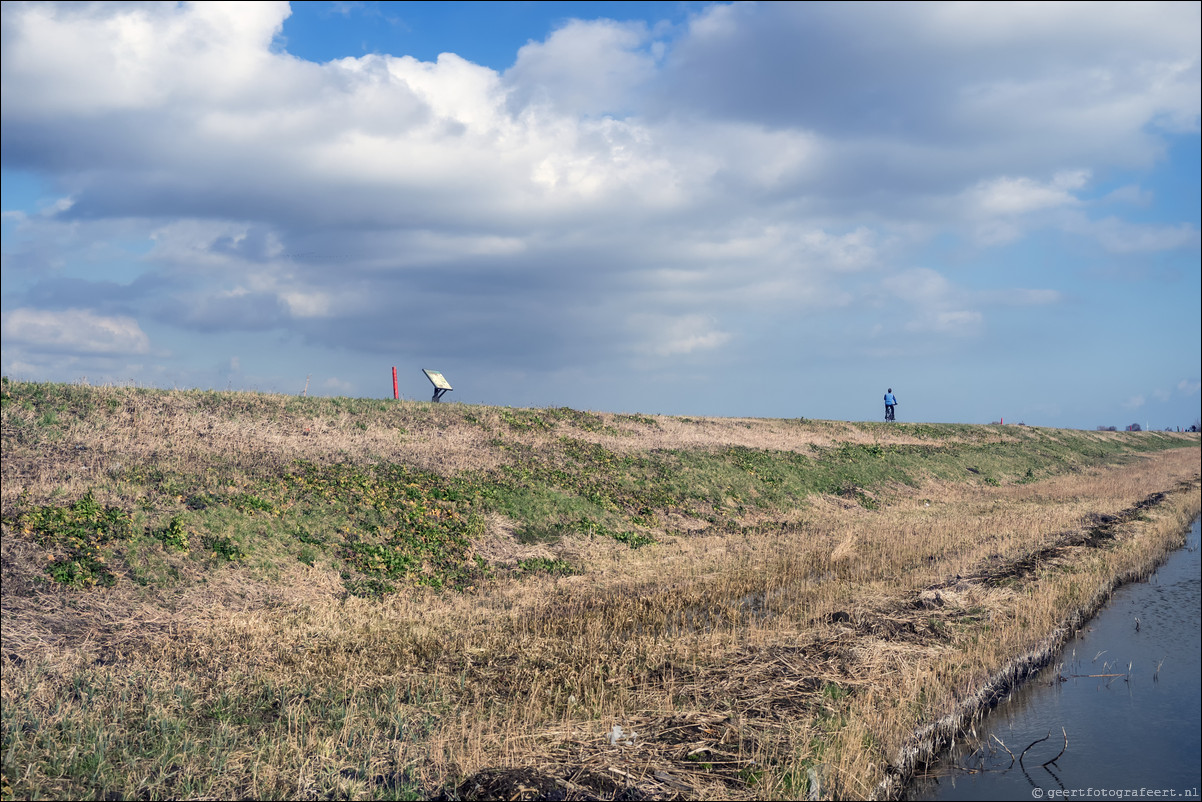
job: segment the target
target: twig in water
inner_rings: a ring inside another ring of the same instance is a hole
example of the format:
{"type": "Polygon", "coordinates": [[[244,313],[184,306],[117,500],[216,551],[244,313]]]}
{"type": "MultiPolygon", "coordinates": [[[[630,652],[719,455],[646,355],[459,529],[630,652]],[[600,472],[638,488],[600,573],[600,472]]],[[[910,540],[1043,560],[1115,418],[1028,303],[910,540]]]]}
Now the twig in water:
{"type": "Polygon", "coordinates": [[[1107,652],[1109,650],[1102,650],[1095,655],[1092,662],[1096,662],[1099,657],[1107,652]]]}
{"type": "Polygon", "coordinates": [[[1068,742],[1066,730],[1062,727],[1062,731],[1064,738],[1064,744],[1061,751],[1052,759],[1042,764],[1042,767],[1046,767],[1050,764],[1055,764],[1058,759],[1062,756],[1067,749],[1068,742]]]}
{"type": "Polygon", "coordinates": [[[1023,764],[1023,759],[1025,755],[1033,746],[1050,738],[1050,730],[1048,735],[1041,739],[1034,741],[1026,747],[1020,755],[1019,758],[1020,767],[1026,768],[1023,764]]]}
{"type": "Polygon", "coordinates": [[[992,736],[1012,758],[1010,766],[1011,768],[1016,759],[1012,752],[1006,746],[1003,741],[994,734],[992,736]]]}

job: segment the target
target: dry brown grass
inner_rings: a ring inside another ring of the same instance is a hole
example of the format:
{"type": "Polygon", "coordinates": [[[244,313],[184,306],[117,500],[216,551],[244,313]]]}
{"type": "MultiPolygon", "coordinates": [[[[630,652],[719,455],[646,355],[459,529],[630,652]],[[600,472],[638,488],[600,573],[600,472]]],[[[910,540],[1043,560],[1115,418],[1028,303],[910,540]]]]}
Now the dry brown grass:
{"type": "MultiPolygon", "coordinates": [[[[1120,580],[1151,570],[1200,508],[1198,451],[1182,447],[1021,484],[986,485],[930,480],[919,487],[880,488],[875,510],[838,497],[822,497],[734,534],[667,517],[657,546],[634,550],[605,539],[570,536],[553,551],[582,567],[578,575],[503,578],[464,594],[416,590],[370,601],[343,594],[334,569],[293,565],[271,579],[233,566],[166,589],[129,585],[89,591],[17,588],[39,565],[30,544],[5,531],[3,613],[4,797],[69,797],[98,792],[186,797],[352,798],[445,793],[466,798],[796,798],[817,778],[825,795],[856,799],[887,794],[940,735],[922,728],[940,720],[953,730],[1015,656],[1045,652],[1083,610],[1090,610],[1120,580]],[[74,768],[87,753],[94,762],[92,784],[74,768]]],[[[509,431],[502,410],[399,404],[388,420],[357,428],[358,416],[300,416],[270,396],[242,419],[184,404],[124,395],[105,427],[69,429],[53,448],[30,454],[5,439],[4,507],[9,510],[22,492],[39,499],[82,491],[115,461],[197,464],[393,459],[449,473],[499,464],[496,438],[536,445],[567,432],[618,449],[736,446],[800,451],[850,442],[932,443],[927,436],[851,424],[597,416],[602,428],[509,431]]],[[[504,560],[547,552],[515,542],[508,520],[493,517],[478,550],[504,560]]],[[[1029,431],[1001,427],[966,432],[965,438],[1021,441],[1029,431]]]]}
{"type": "MultiPolygon", "coordinates": [[[[1035,431],[1021,427],[960,427],[960,432],[921,436],[904,427],[834,421],[690,418],[584,413],[597,421],[594,429],[581,429],[572,418],[557,420],[551,415],[549,428],[524,431],[506,423],[507,409],[450,404],[348,400],[341,406],[300,405],[294,397],[246,393],[156,392],[106,386],[81,388],[95,409],[91,414],[65,418],[54,439],[27,439],[42,411],[13,406],[4,411],[5,446],[4,485],[0,492],[3,507],[10,510],[18,493],[27,493],[32,500],[80,494],[110,472],[138,464],[195,474],[217,464],[257,469],[302,460],[364,464],[398,462],[447,475],[493,468],[507,460],[496,440],[535,447],[565,435],[598,443],[619,452],[740,446],[805,453],[842,444],[937,445],[949,443],[1021,442],[1035,431]]],[[[1123,433],[1091,432],[1086,435],[1101,442],[1121,437],[1123,433]]]]}

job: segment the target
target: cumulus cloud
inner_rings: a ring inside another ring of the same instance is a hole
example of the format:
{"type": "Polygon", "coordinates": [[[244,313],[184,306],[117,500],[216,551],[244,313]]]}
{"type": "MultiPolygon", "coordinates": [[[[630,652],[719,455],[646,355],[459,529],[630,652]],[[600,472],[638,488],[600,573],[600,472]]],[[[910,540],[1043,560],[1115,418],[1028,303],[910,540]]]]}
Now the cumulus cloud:
{"type": "Polygon", "coordinates": [[[973,226],[977,240],[988,245],[998,245],[1008,243],[1025,235],[1029,229],[1047,225],[1049,210],[1076,207],[1080,202],[1074,191],[1084,188],[1090,178],[1087,170],[1069,170],[1056,173],[1049,181],[1042,181],[1028,177],[1014,177],[1006,176],[982,180],[964,194],[962,201],[963,213],[973,226]]]}
{"type": "Polygon", "coordinates": [[[1019,214],[1073,204],[1077,201],[1071,190],[1079,189],[1085,185],[1089,177],[1088,170],[1075,170],[1058,173],[1050,182],[1040,182],[1024,177],[1015,178],[1005,177],[980,182],[973,192],[973,200],[983,214],[991,215],[995,214],[1006,215],[1019,214]]]}
{"type": "Polygon", "coordinates": [[[558,112],[594,116],[608,114],[624,115],[630,111],[633,93],[654,77],[656,58],[647,46],[650,35],[644,24],[597,20],[593,21],[571,20],[541,42],[530,42],[519,50],[515,64],[505,73],[505,80],[510,89],[510,101],[518,110],[528,106],[550,105],[558,112]]]}
{"type": "Polygon", "coordinates": [[[19,344],[33,351],[53,353],[79,353],[95,355],[144,354],[149,352],[149,339],[134,319],[127,317],[110,317],[98,315],[87,309],[70,309],[58,311],[18,308],[3,314],[3,333],[5,342],[19,344]]]}
{"type": "Polygon", "coordinates": [[[767,12],[748,3],[714,6],[701,13],[668,60],[673,90],[689,98],[689,106],[714,116],[762,119],[837,134],[933,139],[946,144],[985,137],[1001,157],[1013,156],[1013,149],[1041,148],[1054,163],[1082,145],[1133,148],[1132,157],[1145,158],[1152,143],[1138,133],[1152,115],[1197,120],[1197,40],[1193,30],[1199,10],[1160,3],[1153,8],[1079,4],[1009,8],[999,5],[896,5],[866,14],[861,7],[839,4],[791,4],[767,12]],[[788,74],[792,79],[783,98],[774,76],[788,74]],[[1075,142],[1061,135],[1077,133],[1075,142]]]}
{"type": "Polygon", "coordinates": [[[886,293],[904,305],[904,321],[900,327],[904,331],[917,334],[931,333],[961,337],[976,336],[980,331],[985,318],[980,311],[969,306],[973,301],[970,293],[957,286],[939,272],[929,268],[918,268],[900,272],[881,282],[886,293]]]}
{"type": "Polygon", "coordinates": [[[939,272],[929,268],[914,268],[890,276],[882,282],[889,297],[903,303],[910,317],[903,324],[904,330],[916,333],[936,333],[959,337],[975,337],[984,331],[987,310],[1010,307],[1040,307],[1058,304],[1064,300],[1061,292],[1050,289],[1026,288],[1011,288],[1003,290],[973,290],[958,284],[939,272]]]}
{"type": "Polygon", "coordinates": [[[5,103],[17,118],[66,116],[75,119],[95,117],[108,113],[160,107],[170,101],[202,102],[244,100],[261,89],[247,84],[270,76],[262,67],[271,60],[270,43],[289,13],[287,2],[266,2],[243,6],[230,2],[205,2],[178,6],[170,4],[123,4],[107,8],[71,3],[24,4],[19,8],[5,8],[4,65],[6,86],[20,86],[24,91],[5,94],[5,103]]]}
{"type": "Polygon", "coordinates": [[[718,348],[731,339],[730,333],[717,329],[714,320],[705,315],[684,315],[675,317],[636,315],[630,319],[630,327],[639,333],[640,339],[636,349],[642,353],[662,357],[685,355],[718,348]]]}

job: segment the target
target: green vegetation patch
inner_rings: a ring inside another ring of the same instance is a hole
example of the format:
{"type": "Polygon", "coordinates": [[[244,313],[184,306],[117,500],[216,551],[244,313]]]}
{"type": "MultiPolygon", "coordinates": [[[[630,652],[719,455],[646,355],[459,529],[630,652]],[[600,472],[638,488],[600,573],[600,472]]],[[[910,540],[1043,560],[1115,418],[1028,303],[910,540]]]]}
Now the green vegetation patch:
{"type": "Polygon", "coordinates": [[[523,573],[541,573],[562,576],[573,575],[579,572],[568,561],[557,558],[548,558],[536,557],[517,561],[517,570],[523,573]]]}
{"type": "Polygon", "coordinates": [[[190,542],[189,532],[186,526],[182,515],[176,515],[171,518],[167,525],[155,532],[156,537],[167,550],[185,552],[189,550],[190,542]]]}
{"type": "Polygon", "coordinates": [[[634,547],[653,542],[653,537],[641,530],[655,525],[657,514],[672,503],[664,494],[665,486],[655,480],[659,468],[640,455],[619,455],[598,444],[565,436],[539,450],[519,444],[508,447],[509,464],[494,472],[466,477],[462,480],[484,510],[501,512],[522,524],[518,535],[525,541],[555,541],[569,532],[607,537],[634,547]]]}
{"type": "MultiPolygon", "coordinates": [[[[47,572],[54,580],[77,588],[116,581],[110,565],[133,552],[145,563],[145,543],[159,543],[164,552],[176,552],[214,566],[230,563],[249,564],[269,573],[278,572],[282,559],[295,559],[311,565],[326,556],[342,565],[348,591],[374,595],[395,590],[405,583],[438,587],[467,585],[481,574],[481,565],[472,556],[472,538],[484,531],[479,517],[460,487],[445,479],[392,464],[367,467],[296,462],[284,474],[262,479],[249,488],[214,487],[214,481],[155,472],[138,477],[149,494],[141,499],[142,515],[162,523],[136,527],[132,511],[99,504],[91,491],[72,504],[24,507],[6,521],[47,551],[47,572]]],[[[146,581],[154,581],[140,568],[132,572],[146,581]]]]}
{"type": "Polygon", "coordinates": [[[579,518],[569,522],[531,523],[519,530],[519,539],[525,542],[556,542],[568,535],[585,535],[610,539],[633,548],[637,548],[656,542],[652,536],[644,532],[629,530],[617,530],[587,518],[579,518]]]}
{"type": "Polygon", "coordinates": [[[366,585],[372,594],[386,591],[397,579],[437,587],[469,584],[478,572],[479,564],[471,558],[472,538],[482,531],[481,519],[473,513],[463,492],[446,479],[393,464],[365,467],[298,462],[283,477],[272,504],[288,510],[284,517],[297,520],[291,535],[310,546],[326,544],[310,532],[333,529],[340,535],[334,551],[350,570],[346,576],[352,583],[363,579],[374,580],[366,585]],[[311,522],[325,520],[324,527],[311,522]]]}
{"type": "Polygon", "coordinates": [[[88,587],[96,585],[110,585],[116,580],[109,568],[112,543],[129,540],[133,530],[132,519],[128,512],[113,506],[101,506],[90,491],[84,497],[67,506],[46,505],[25,510],[16,517],[17,528],[46,550],[46,573],[57,582],[74,587],[88,587]]]}
{"type": "Polygon", "coordinates": [[[608,424],[598,415],[565,407],[539,409],[505,408],[499,410],[501,419],[512,431],[547,431],[553,429],[557,424],[562,423],[586,432],[603,432],[616,435],[619,431],[608,424]]]}
{"type": "MultiPolygon", "coordinates": [[[[62,584],[82,588],[115,582],[123,560],[133,581],[159,584],[176,580],[186,559],[198,570],[215,570],[231,564],[272,577],[291,561],[340,570],[347,592],[378,596],[414,584],[453,588],[467,586],[489,574],[471,546],[488,515],[499,513],[513,521],[521,541],[554,543],[567,536],[602,537],[635,549],[649,544],[680,515],[723,529],[740,530],[804,506],[814,494],[839,495],[871,511],[899,487],[934,479],[992,485],[1029,482],[1098,464],[1136,458],[1140,452],[1187,446],[1180,435],[1081,432],[1020,427],[779,421],[776,425],[830,434],[904,435],[914,442],[850,442],[792,450],[726,445],[694,448],[612,449],[589,435],[630,436],[634,427],[660,428],[657,419],[640,415],[603,416],[562,407],[539,409],[491,408],[343,398],[300,398],[249,393],[183,392],[12,382],[5,379],[0,392],[4,413],[6,470],[11,456],[26,471],[43,464],[42,452],[77,455],[104,467],[91,491],[71,502],[52,492],[32,505],[26,496],[7,496],[4,522],[45,550],[47,574],[62,584]],[[387,458],[357,456],[344,460],[328,441],[351,443],[366,432],[452,429],[457,426],[484,426],[495,438],[487,445],[494,467],[433,474],[387,458]],[[106,454],[100,444],[111,435],[133,438],[161,414],[182,421],[199,414],[214,437],[227,437],[220,448],[200,439],[196,457],[177,451],[152,462],[106,454]],[[269,422],[284,435],[323,445],[309,460],[290,460],[277,449],[242,446],[242,422],[269,422]],[[103,506],[96,498],[116,499],[116,506],[103,506]]],[[[676,422],[721,429],[719,421],[676,418],[676,422]]]]}

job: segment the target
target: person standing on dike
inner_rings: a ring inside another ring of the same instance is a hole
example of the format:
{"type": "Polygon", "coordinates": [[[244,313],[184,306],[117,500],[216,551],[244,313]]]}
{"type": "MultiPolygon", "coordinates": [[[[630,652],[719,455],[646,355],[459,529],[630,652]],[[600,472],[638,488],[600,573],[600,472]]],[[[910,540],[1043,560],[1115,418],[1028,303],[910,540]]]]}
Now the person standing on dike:
{"type": "Polygon", "coordinates": [[[884,401],[886,409],[885,421],[891,421],[895,420],[895,412],[894,408],[898,403],[896,398],[893,393],[891,388],[889,388],[884,397],[884,401]]]}

